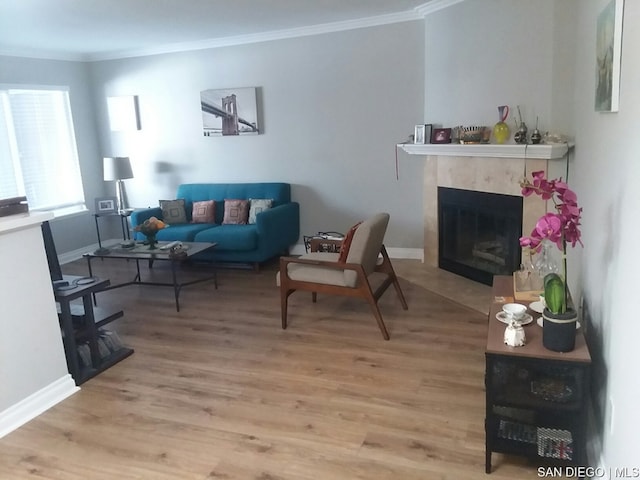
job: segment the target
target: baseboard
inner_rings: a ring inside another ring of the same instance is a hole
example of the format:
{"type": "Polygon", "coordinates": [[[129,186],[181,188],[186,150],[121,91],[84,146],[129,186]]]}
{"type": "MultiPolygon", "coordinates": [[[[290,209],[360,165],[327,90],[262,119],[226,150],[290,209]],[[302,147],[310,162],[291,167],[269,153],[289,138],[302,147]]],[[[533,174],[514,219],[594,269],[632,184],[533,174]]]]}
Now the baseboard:
{"type": "MultiPolygon", "coordinates": [[[[399,259],[413,259],[417,260],[424,261],[424,250],[420,248],[410,248],[390,247],[386,247],[388,254],[390,258],[399,259]]],[[[290,253],[292,255],[301,255],[306,253],[304,244],[297,244],[291,248],[290,253]]]]}
{"type": "Polygon", "coordinates": [[[24,399],[0,413],[0,439],[60,402],[79,390],[70,374],[66,375],[24,399]]]}
{"type": "Polygon", "coordinates": [[[387,252],[390,258],[401,259],[413,259],[417,260],[424,261],[424,250],[421,248],[409,248],[391,247],[387,247],[387,252]]]}

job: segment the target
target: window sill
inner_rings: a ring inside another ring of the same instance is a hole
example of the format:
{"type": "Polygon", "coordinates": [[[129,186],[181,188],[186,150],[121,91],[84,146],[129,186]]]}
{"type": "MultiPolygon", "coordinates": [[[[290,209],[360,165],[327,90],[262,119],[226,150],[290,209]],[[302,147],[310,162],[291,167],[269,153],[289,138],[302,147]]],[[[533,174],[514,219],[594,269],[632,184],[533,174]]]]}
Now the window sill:
{"type": "Polygon", "coordinates": [[[33,210],[31,211],[51,212],[54,216],[56,218],[70,217],[79,215],[84,214],[89,211],[83,203],[82,205],[77,205],[60,208],[55,209],[39,210],[33,210]]]}

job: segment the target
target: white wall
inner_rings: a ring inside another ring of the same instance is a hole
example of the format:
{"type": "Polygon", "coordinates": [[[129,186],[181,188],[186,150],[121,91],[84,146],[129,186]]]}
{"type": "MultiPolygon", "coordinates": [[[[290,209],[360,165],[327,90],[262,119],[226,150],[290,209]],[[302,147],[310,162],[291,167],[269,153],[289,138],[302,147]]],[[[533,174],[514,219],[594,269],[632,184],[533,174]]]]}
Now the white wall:
{"type": "Polygon", "coordinates": [[[594,113],[596,18],[609,0],[581,1],[574,19],[577,25],[578,48],[576,61],[575,104],[576,159],[571,171],[572,185],[577,192],[583,209],[583,250],[574,252],[574,259],[582,265],[580,282],[583,294],[593,325],[594,344],[591,353],[597,363],[596,387],[600,391],[596,408],[602,434],[602,460],[607,467],[638,467],[637,431],[640,426],[638,407],[640,388],[634,368],[640,363],[640,351],[637,346],[640,331],[636,303],[639,265],[637,247],[640,230],[637,213],[640,206],[640,191],[637,182],[640,177],[640,148],[637,141],[637,120],[640,115],[640,92],[637,81],[640,75],[640,60],[634,48],[640,43],[640,3],[633,0],[625,1],[623,46],[619,113],[594,113]]]}
{"type": "Polygon", "coordinates": [[[43,241],[41,222],[51,218],[52,214],[37,214],[26,216],[9,216],[0,218],[0,251],[3,273],[11,272],[0,276],[0,305],[2,305],[0,347],[0,437],[24,423],[77,390],[74,382],[68,372],[43,241]]]}
{"type": "Polygon", "coordinates": [[[101,150],[105,155],[126,155],[132,158],[135,178],[126,182],[131,206],[156,206],[160,198],[173,198],[178,184],[188,182],[222,182],[281,181],[293,183],[293,199],[301,203],[301,234],[311,234],[321,230],[346,231],[351,224],[378,211],[389,211],[391,220],[386,242],[388,246],[422,249],[423,239],[422,208],[422,164],[414,159],[401,158],[400,179],[396,181],[394,145],[408,138],[415,124],[422,122],[423,88],[423,25],[419,21],[240,46],[94,63],[90,65],[100,120],[101,150]],[[203,137],[199,95],[202,89],[259,87],[259,111],[264,133],[256,136],[228,137],[203,137]],[[139,95],[142,131],[127,133],[109,132],[106,111],[106,97],[114,95],[139,95]]]}
{"type": "Polygon", "coordinates": [[[534,129],[537,115],[539,119],[539,129],[543,132],[556,126],[552,125],[552,118],[553,32],[553,0],[518,1],[506,0],[468,0],[427,16],[425,23],[425,114],[427,121],[449,127],[460,125],[482,125],[493,126],[498,120],[498,105],[508,105],[512,108],[508,121],[512,131],[511,144],[518,117],[517,106],[520,105],[522,116],[530,130],[534,129]]]}
{"type": "Polygon", "coordinates": [[[540,116],[540,129],[556,131],[575,136],[576,147],[569,164],[569,183],[578,195],[583,211],[582,227],[584,247],[569,251],[569,282],[575,297],[584,299],[584,312],[594,369],[595,425],[591,426],[594,448],[591,462],[613,468],[638,467],[636,442],[640,418],[637,407],[640,389],[634,369],[640,360],[636,341],[640,336],[640,325],[633,303],[637,293],[638,260],[637,243],[640,233],[637,218],[640,196],[637,180],[640,176],[639,148],[637,142],[637,119],[640,114],[640,103],[637,79],[640,74],[640,60],[632,48],[640,43],[640,2],[626,0],[624,29],[620,113],[608,114],[594,112],[596,17],[610,0],[533,0],[514,2],[507,0],[468,0],[429,16],[425,22],[425,115],[428,121],[451,126],[462,124],[495,124],[495,106],[501,104],[520,105],[530,128],[536,114],[540,116]]]}

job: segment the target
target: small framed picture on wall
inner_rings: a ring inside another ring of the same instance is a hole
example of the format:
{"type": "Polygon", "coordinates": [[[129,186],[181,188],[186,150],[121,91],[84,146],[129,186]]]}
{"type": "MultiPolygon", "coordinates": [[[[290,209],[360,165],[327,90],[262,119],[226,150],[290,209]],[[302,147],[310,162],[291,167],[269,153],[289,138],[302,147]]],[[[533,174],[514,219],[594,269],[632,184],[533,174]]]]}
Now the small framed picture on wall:
{"type": "Polygon", "coordinates": [[[105,214],[109,214],[117,212],[117,199],[114,195],[113,197],[97,197],[95,200],[95,213],[104,215],[105,214]]]}

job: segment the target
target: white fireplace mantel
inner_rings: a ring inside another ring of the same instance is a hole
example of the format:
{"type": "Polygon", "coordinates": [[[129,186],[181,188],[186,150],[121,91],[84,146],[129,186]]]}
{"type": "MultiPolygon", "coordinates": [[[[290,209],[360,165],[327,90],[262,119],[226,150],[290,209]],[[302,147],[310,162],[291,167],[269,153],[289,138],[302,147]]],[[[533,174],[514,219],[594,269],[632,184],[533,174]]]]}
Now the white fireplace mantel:
{"type": "Polygon", "coordinates": [[[407,153],[413,155],[423,155],[469,157],[504,158],[533,159],[544,159],[548,160],[561,159],[566,155],[569,149],[574,147],[572,143],[545,144],[532,145],[508,144],[501,145],[496,144],[422,144],[403,143],[397,145],[407,153]]]}

